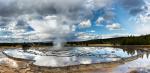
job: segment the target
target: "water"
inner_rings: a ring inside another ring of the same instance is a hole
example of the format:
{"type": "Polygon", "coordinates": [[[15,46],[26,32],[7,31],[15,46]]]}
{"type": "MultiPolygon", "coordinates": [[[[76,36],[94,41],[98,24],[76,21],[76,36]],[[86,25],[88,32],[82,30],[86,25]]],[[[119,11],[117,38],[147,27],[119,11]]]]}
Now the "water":
{"type": "Polygon", "coordinates": [[[120,65],[113,70],[117,73],[126,73],[132,70],[135,70],[144,71],[139,73],[150,73],[150,58],[149,54],[146,54],[146,53],[141,56],[143,57],[140,57],[135,60],[128,62],[124,63],[126,64],[120,65]]]}
{"type": "MultiPolygon", "coordinates": [[[[122,73],[122,71],[125,73],[126,73],[132,70],[136,70],[140,68],[141,70],[145,70],[145,69],[149,70],[150,68],[150,58],[148,52],[147,52],[140,50],[134,50],[138,48],[129,49],[125,48],[127,49],[108,47],[68,47],[67,50],[56,51],[54,50],[47,50],[47,48],[32,48],[26,51],[24,51],[21,49],[9,49],[2,51],[4,52],[0,54],[4,55],[2,56],[6,55],[6,57],[17,59],[28,60],[32,61],[31,64],[35,66],[50,67],[61,67],[72,66],[74,67],[77,66],[80,68],[80,65],[87,65],[88,63],[89,67],[85,66],[85,69],[92,68],[93,70],[87,72],[91,73],[95,73],[104,72],[108,73],[107,71],[107,69],[111,69],[109,70],[108,71],[111,73],[122,73]],[[97,68],[98,66],[98,71],[97,69],[95,70],[94,68],[97,68]],[[106,70],[102,70],[102,69],[106,69],[106,70]]],[[[0,64],[5,62],[0,60],[0,64]]],[[[17,67],[17,63],[16,66],[14,67],[17,67]]]]}
{"type": "Polygon", "coordinates": [[[28,60],[32,60],[36,62],[32,63],[35,65],[42,66],[59,67],[72,65],[89,64],[95,63],[108,62],[120,60],[123,58],[126,58],[131,57],[137,55],[138,52],[136,50],[134,54],[130,54],[125,51],[122,51],[124,50],[118,48],[102,47],[76,47],[74,48],[69,49],[71,50],[64,51],[60,50],[62,51],[45,51],[45,52],[34,50],[30,50],[24,51],[20,49],[19,50],[17,49],[9,49],[3,52],[5,54],[9,56],[11,56],[15,58],[19,58],[28,60]]]}

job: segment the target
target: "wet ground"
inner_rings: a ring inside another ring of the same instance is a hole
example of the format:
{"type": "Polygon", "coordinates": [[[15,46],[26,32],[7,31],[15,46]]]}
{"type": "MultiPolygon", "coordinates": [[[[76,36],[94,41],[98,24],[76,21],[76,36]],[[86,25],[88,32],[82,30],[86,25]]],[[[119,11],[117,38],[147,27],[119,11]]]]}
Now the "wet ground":
{"type": "Polygon", "coordinates": [[[54,51],[48,47],[46,48],[31,48],[30,50],[24,51],[18,48],[2,48],[0,52],[0,73],[131,73],[129,72],[149,73],[150,71],[150,59],[149,52],[141,50],[138,48],[134,48],[130,49],[126,48],[122,48],[102,47],[70,47],[67,49],[60,51],[54,51]]]}

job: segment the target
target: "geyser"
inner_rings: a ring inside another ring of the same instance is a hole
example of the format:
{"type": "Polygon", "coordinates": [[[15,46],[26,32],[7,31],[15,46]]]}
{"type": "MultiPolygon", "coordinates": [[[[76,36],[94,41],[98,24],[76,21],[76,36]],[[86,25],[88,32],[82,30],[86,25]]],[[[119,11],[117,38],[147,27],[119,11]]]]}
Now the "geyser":
{"type": "Polygon", "coordinates": [[[63,39],[57,38],[58,39],[54,40],[52,49],[54,50],[58,50],[56,51],[61,50],[62,50],[64,46],[64,42],[63,39]]]}

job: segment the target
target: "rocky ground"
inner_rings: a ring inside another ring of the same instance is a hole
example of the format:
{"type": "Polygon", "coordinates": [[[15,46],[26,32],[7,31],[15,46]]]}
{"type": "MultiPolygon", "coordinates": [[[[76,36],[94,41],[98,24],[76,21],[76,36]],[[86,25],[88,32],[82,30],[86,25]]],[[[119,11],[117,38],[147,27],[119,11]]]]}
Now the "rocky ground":
{"type": "Polygon", "coordinates": [[[37,72],[36,70],[32,69],[31,68],[29,65],[31,63],[27,63],[22,61],[15,61],[11,59],[7,58],[1,58],[0,61],[1,59],[0,69],[0,73],[40,73],[40,71],[37,72]]]}
{"type": "Polygon", "coordinates": [[[31,61],[25,61],[21,60],[23,61],[18,61],[8,58],[0,58],[0,73],[92,73],[96,71],[99,73],[111,73],[112,69],[112,67],[114,67],[117,65],[115,64],[109,64],[109,66],[104,66],[104,64],[100,64],[86,65],[74,66],[66,67],[58,68],[42,67],[37,66],[33,65],[31,61]]]}
{"type": "Polygon", "coordinates": [[[150,67],[145,67],[147,68],[138,68],[129,72],[130,73],[150,73],[150,67]]]}

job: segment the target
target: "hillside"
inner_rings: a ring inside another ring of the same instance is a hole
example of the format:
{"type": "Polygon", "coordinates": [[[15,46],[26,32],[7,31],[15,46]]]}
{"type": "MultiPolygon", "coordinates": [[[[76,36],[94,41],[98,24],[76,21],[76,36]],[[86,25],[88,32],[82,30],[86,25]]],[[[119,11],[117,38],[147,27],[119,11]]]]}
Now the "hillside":
{"type": "Polygon", "coordinates": [[[144,35],[140,36],[135,36],[121,37],[114,38],[104,39],[96,39],[85,41],[72,42],[68,42],[68,44],[84,45],[93,44],[106,44],[121,45],[150,45],[150,35],[144,35]]]}
{"type": "MultiPolygon", "coordinates": [[[[100,44],[105,44],[105,46],[109,46],[109,44],[112,45],[150,45],[150,35],[143,35],[141,36],[132,36],[124,37],[120,37],[105,39],[96,39],[84,41],[70,41],[65,43],[64,46],[86,46],[99,44],[98,45],[101,46],[100,44]]],[[[21,47],[26,48],[34,46],[53,46],[53,45],[52,41],[48,42],[31,42],[17,43],[0,43],[0,46],[15,46],[13,47],[18,46],[23,46],[21,47]]]]}

